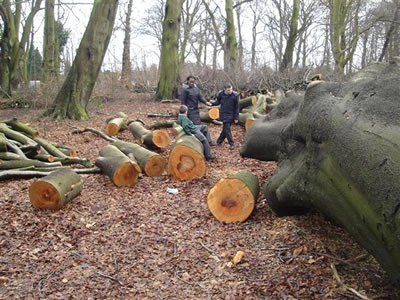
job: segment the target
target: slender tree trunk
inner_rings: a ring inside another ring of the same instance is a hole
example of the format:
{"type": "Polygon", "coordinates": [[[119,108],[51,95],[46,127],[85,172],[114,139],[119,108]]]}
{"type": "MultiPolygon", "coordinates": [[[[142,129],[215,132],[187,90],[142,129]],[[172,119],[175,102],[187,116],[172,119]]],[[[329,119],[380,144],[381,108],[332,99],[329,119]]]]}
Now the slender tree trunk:
{"type": "Polygon", "coordinates": [[[383,47],[382,46],[382,51],[378,60],[380,62],[382,62],[387,52],[387,49],[391,40],[393,32],[394,32],[397,26],[398,26],[396,21],[397,21],[399,13],[400,6],[398,2],[399,1],[395,1],[396,5],[395,12],[393,18],[393,19],[387,32],[385,37],[385,41],[383,47]]]}
{"type": "Polygon", "coordinates": [[[225,0],[226,22],[226,34],[224,46],[224,58],[225,66],[224,64],[225,71],[236,72],[238,65],[237,45],[236,38],[234,21],[232,0],[225,0]]]}
{"type": "Polygon", "coordinates": [[[300,4],[300,0],[293,0],[293,4],[291,20],[290,25],[289,37],[287,41],[285,50],[282,61],[280,67],[281,71],[292,67],[293,58],[293,54],[295,47],[297,37],[298,29],[299,10],[300,4]]]}
{"type": "Polygon", "coordinates": [[[55,27],[54,10],[55,0],[45,0],[45,17],[43,45],[43,64],[41,80],[44,84],[55,77],[56,73],[55,62],[55,58],[58,53],[56,53],[56,36],[55,27]]]}
{"type": "Polygon", "coordinates": [[[238,68],[240,72],[243,70],[243,42],[241,26],[241,7],[239,6],[236,11],[237,20],[238,36],[238,44],[237,48],[238,58],[238,68]]]}
{"type": "Polygon", "coordinates": [[[89,118],[86,109],[102,64],[104,56],[108,46],[112,31],[118,6],[118,0],[95,0],[89,21],[72,66],[64,82],[62,87],[58,93],[52,107],[45,113],[57,119],[64,119],[66,118],[80,120],[85,120],[89,118]]]}
{"type": "Polygon", "coordinates": [[[171,99],[176,95],[176,88],[179,76],[179,61],[178,54],[179,34],[182,6],[182,0],[167,0],[165,10],[165,16],[163,24],[163,29],[162,44],[160,60],[160,77],[155,98],[156,100],[171,99]]]}
{"type": "Polygon", "coordinates": [[[125,86],[130,87],[131,83],[131,75],[132,73],[130,56],[131,34],[131,22],[132,8],[133,0],[129,0],[126,16],[125,27],[125,35],[123,45],[122,69],[121,76],[121,80],[125,86]]]}

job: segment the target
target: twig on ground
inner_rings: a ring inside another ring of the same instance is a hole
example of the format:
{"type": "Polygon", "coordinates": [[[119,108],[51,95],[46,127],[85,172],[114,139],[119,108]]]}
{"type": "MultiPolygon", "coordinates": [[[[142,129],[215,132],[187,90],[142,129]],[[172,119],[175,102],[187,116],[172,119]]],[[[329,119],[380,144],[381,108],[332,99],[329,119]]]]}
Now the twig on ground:
{"type": "Polygon", "coordinates": [[[111,276],[100,272],[97,272],[95,273],[103,277],[111,280],[116,282],[122,286],[124,286],[124,284],[119,280],[114,277],[111,276]]]}

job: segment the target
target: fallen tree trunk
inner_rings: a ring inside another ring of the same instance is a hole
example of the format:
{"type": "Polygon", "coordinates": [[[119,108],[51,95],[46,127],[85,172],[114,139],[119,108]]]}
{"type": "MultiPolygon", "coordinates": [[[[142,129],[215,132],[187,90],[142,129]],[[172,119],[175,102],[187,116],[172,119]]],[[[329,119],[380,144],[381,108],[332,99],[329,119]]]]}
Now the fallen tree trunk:
{"type": "Polygon", "coordinates": [[[211,123],[215,120],[219,118],[219,108],[215,107],[211,108],[207,111],[201,111],[200,114],[200,120],[203,122],[211,123]]]}
{"type": "Polygon", "coordinates": [[[233,174],[219,180],[213,188],[209,192],[207,200],[208,208],[217,220],[224,223],[241,222],[245,221],[250,216],[254,209],[260,192],[258,177],[249,173],[236,173],[238,174],[233,174]]]}
{"type": "Polygon", "coordinates": [[[0,152],[0,160],[15,160],[24,159],[21,156],[15,153],[11,152],[0,152]]]}
{"type": "Polygon", "coordinates": [[[4,134],[7,138],[14,140],[20,143],[25,145],[29,145],[36,144],[32,139],[25,135],[8,127],[5,123],[0,123],[0,132],[4,134]]]}
{"type": "Polygon", "coordinates": [[[161,129],[153,131],[146,129],[141,122],[137,121],[129,123],[129,129],[133,136],[137,139],[139,144],[143,144],[152,149],[164,148],[170,145],[171,140],[169,135],[167,131],[161,129]]]}
{"type": "Polygon", "coordinates": [[[136,144],[119,140],[113,141],[112,145],[116,147],[126,155],[130,157],[133,155],[143,171],[148,176],[161,176],[165,168],[165,162],[164,158],[160,155],[136,144]]]}
{"type": "Polygon", "coordinates": [[[206,163],[205,158],[203,152],[203,147],[200,141],[195,137],[187,134],[181,129],[176,129],[180,132],[176,139],[175,143],[172,145],[168,161],[168,172],[173,178],[181,180],[188,180],[205,176],[206,172],[206,163]]]}
{"type": "Polygon", "coordinates": [[[111,145],[107,145],[100,150],[100,157],[96,160],[95,165],[99,167],[105,175],[111,178],[114,184],[119,187],[122,186],[130,186],[136,184],[138,177],[141,172],[141,168],[133,159],[128,157],[116,147],[111,145]]]}
{"type": "Polygon", "coordinates": [[[38,136],[39,134],[38,130],[33,128],[26,124],[17,120],[18,119],[14,118],[8,121],[3,121],[14,130],[25,134],[32,138],[34,138],[38,136]]]}
{"type": "MultiPolygon", "coordinates": [[[[15,179],[28,178],[43,177],[48,175],[56,170],[63,169],[71,169],[67,167],[58,167],[56,168],[48,168],[40,169],[39,167],[39,171],[37,168],[31,169],[26,169],[8,170],[0,171],[0,180],[15,179]]],[[[101,171],[98,167],[94,167],[92,168],[76,169],[72,169],[75,173],[80,174],[94,174],[101,173],[101,171]]]]}
{"type": "Polygon", "coordinates": [[[120,111],[117,115],[107,120],[106,121],[106,131],[105,129],[106,134],[110,136],[114,136],[118,134],[118,132],[123,131],[121,130],[127,129],[127,120],[128,116],[124,113],[120,111]]]}
{"type": "Polygon", "coordinates": [[[48,163],[36,160],[26,159],[19,159],[17,160],[0,160],[0,170],[12,169],[16,169],[28,167],[32,166],[35,167],[56,167],[61,166],[63,165],[59,162],[48,163]]]}
{"type": "Polygon", "coordinates": [[[400,176],[400,93],[398,87],[400,80],[399,61],[388,64],[375,64],[356,74],[349,82],[342,83],[313,81],[308,86],[301,106],[294,106],[283,115],[275,114],[275,119],[267,117],[263,120],[256,120],[246,135],[244,145],[241,150],[242,155],[257,158],[279,160],[279,165],[276,173],[264,187],[265,196],[274,212],[279,215],[299,213],[315,208],[344,228],[365,248],[374,256],[395,283],[400,286],[400,186],[397,181],[400,176]]]}
{"type": "Polygon", "coordinates": [[[56,170],[43,178],[33,183],[29,188],[29,196],[33,207],[45,209],[60,209],[79,194],[82,189],[82,184],[78,175],[70,169],[64,169],[56,170]]]}
{"type": "Polygon", "coordinates": [[[239,100],[239,110],[242,110],[244,108],[255,105],[257,101],[257,98],[254,94],[253,96],[247,97],[239,100]]]}
{"type": "Polygon", "coordinates": [[[172,128],[173,126],[176,122],[176,120],[164,120],[160,121],[154,122],[145,128],[151,130],[165,128],[172,128]]]}
{"type": "Polygon", "coordinates": [[[5,133],[0,133],[0,152],[7,152],[7,140],[5,135],[3,134],[5,133]]]}

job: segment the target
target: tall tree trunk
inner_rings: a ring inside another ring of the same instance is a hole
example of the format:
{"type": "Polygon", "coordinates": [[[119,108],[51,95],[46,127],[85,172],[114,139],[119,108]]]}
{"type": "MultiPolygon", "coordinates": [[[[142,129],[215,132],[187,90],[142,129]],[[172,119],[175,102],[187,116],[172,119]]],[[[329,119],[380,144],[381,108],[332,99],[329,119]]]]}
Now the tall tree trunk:
{"type": "Polygon", "coordinates": [[[42,72],[41,81],[45,83],[54,78],[55,78],[56,74],[55,62],[55,58],[58,53],[56,53],[56,36],[55,27],[54,10],[55,0],[45,0],[45,17],[43,45],[43,65],[42,72]]]}
{"type": "Polygon", "coordinates": [[[118,6],[118,0],[95,0],[89,21],[72,66],[52,106],[46,113],[57,119],[64,119],[66,118],[80,120],[87,120],[88,116],[86,108],[94,87],[97,78],[108,46],[112,31],[118,6]]]}
{"type": "Polygon", "coordinates": [[[131,34],[131,22],[132,8],[133,0],[129,0],[129,1],[126,14],[125,29],[125,35],[123,45],[122,68],[121,76],[121,80],[124,85],[128,87],[130,87],[131,83],[131,75],[132,73],[130,56],[131,34]]]}
{"type": "Polygon", "coordinates": [[[226,22],[226,34],[224,46],[224,60],[225,64],[224,67],[226,71],[236,72],[238,65],[237,45],[236,38],[234,21],[232,0],[225,0],[226,22]]]}
{"type": "Polygon", "coordinates": [[[382,62],[387,52],[387,49],[391,40],[392,35],[398,25],[397,26],[397,21],[399,13],[400,6],[398,0],[394,2],[396,6],[395,11],[393,18],[393,19],[387,32],[386,31],[385,41],[382,48],[382,51],[378,60],[380,62],[382,62]]]}
{"type": "Polygon", "coordinates": [[[178,50],[179,38],[179,34],[182,6],[182,0],[167,0],[165,10],[165,16],[163,24],[163,31],[161,52],[160,61],[160,77],[155,98],[156,100],[170,99],[175,96],[179,73],[178,50]]]}
{"type": "Polygon", "coordinates": [[[300,0],[293,0],[292,17],[291,15],[290,27],[289,36],[287,40],[286,46],[282,61],[280,67],[281,71],[291,67],[292,65],[293,58],[293,54],[295,47],[297,37],[298,29],[299,10],[300,4],[300,0]]]}
{"type": "Polygon", "coordinates": [[[238,34],[237,57],[238,55],[238,68],[240,72],[243,70],[243,42],[241,26],[241,6],[238,6],[237,10],[236,10],[238,34]]]}

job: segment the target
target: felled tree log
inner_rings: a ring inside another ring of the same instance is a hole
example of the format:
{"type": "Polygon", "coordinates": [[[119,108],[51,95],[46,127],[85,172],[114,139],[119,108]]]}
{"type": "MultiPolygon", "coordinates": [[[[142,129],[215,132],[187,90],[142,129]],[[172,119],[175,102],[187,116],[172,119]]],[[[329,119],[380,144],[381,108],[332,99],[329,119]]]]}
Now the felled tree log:
{"type": "Polygon", "coordinates": [[[7,140],[4,134],[5,133],[0,133],[0,152],[6,152],[7,150],[7,140]]]}
{"type": "Polygon", "coordinates": [[[15,153],[11,152],[0,152],[0,159],[3,160],[18,160],[23,158],[19,155],[15,153]]]}
{"type": "Polygon", "coordinates": [[[133,136],[137,139],[139,144],[143,144],[152,149],[157,148],[164,148],[170,145],[171,140],[169,135],[167,131],[162,129],[157,130],[153,131],[146,129],[141,122],[136,121],[129,123],[129,129],[133,136]]]}
{"type": "MultiPolygon", "coordinates": [[[[59,167],[57,168],[46,168],[39,170],[37,170],[37,168],[32,169],[28,169],[20,170],[22,169],[14,170],[8,170],[0,171],[0,180],[14,179],[27,178],[43,177],[48,175],[56,170],[63,169],[71,169],[67,167],[59,167]]],[[[100,169],[96,167],[92,168],[78,169],[72,169],[75,173],[80,174],[92,174],[101,173],[100,169]]]]}
{"type": "Polygon", "coordinates": [[[14,118],[12,119],[7,121],[3,121],[14,130],[21,132],[31,137],[32,138],[37,137],[39,134],[38,130],[33,128],[26,124],[17,120],[18,119],[14,118]]]}
{"type": "Polygon", "coordinates": [[[32,139],[25,135],[8,127],[5,123],[0,123],[0,132],[4,134],[7,138],[14,140],[20,143],[25,145],[29,145],[36,144],[32,139]]]}
{"type": "Polygon", "coordinates": [[[144,172],[148,176],[160,176],[163,172],[165,168],[165,162],[164,158],[160,155],[136,144],[119,140],[113,141],[112,145],[116,147],[126,155],[129,157],[134,157],[144,172]]]}
{"type": "Polygon", "coordinates": [[[124,113],[123,112],[119,112],[113,117],[107,120],[106,121],[107,125],[105,130],[106,134],[110,136],[114,136],[118,134],[118,132],[123,131],[121,130],[127,129],[127,120],[128,116],[124,113]]]}
{"type": "Polygon", "coordinates": [[[181,180],[188,180],[196,178],[202,178],[206,173],[206,163],[205,158],[203,152],[203,147],[200,141],[196,137],[185,134],[183,130],[176,129],[180,132],[176,139],[175,143],[172,145],[168,161],[168,172],[173,178],[181,180]]]}
{"type": "Polygon", "coordinates": [[[116,147],[111,145],[107,145],[100,150],[100,157],[96,160],[95,165],[101,169],[104,174],[111,178],[114,184],[119,187],[122,186],[130,186],[136,184],[138,177],[141,172],[141,168],[133,159],[128,157],[116,147]]]}
{"type": "Polygon", "coordinates": [[[204,122],[210,123],[219,118],[219,108],[215,107],[211,108],[207,111],[201,111],[200,114],[200,119],[203,123],[204,122]]]}
{"type": "Polygon", "coordinates": [[[178,99],[165,99],[160,101],[162,102],[160,103],[179,103],[182,101],[178,99]]]}
{"type": "Polygon", "coordinates": [[[56,170],[43,178],[34,182],[29,188],[29,196],[33,207],[45,209],[59,209],[78,195],[82,189],[82,184],[79,176],[73,170],[65,168],[65,169],[56,170]]]}
{"type": "Polygon", "coordinates": [[[172,128],[173,126],[176,122],[176,120],[164,120],[160,121],[154,122],[145,128],[151,130],[165,128],[172,128]]]}
{"type": "Polygon", "coordinates": [[[244,108],[255,105],[257,101],[257,98],[254,94],[253,96],[247,97],[239,100],[239,110],[242,110],[244,108]]]}
{"type": "Polygon", "coordinates": [[[61,166],[63,165],[59,162],[48,163],[36,160],[26,159],[19,159],[17,160],[0,160],[0,170],[12,169],[16,169],[28,167],[32,166],[35,167],[52,167],[61,166]]]}
{"type": "Polygon", "coordinates": [[[346,83],[314,81],[308,85],[303,102],[298,112],[288,111],[284,117],[276,115],[277,119],[257,120],[246,135],[244,150],[240,153],[251,153],[251,157],[275,159],[281,159],[276,173],[264,187],[264,193],[272,209],[279,215],[300,213],[314,207],[343,227],[365,248],[374,256],[395,283],[400,286],[400,186],[398,182],[400,175],[400,93],[398,86],[400,81],[399,62],[388,64],[375,64],[363,70],[346,83]]]}
{"type": "Polygon", "coordinates": [[[226,223],[239,222],[243,222],[250,216],[254,209],[260,192],[258,177],[249,173],[235,173],[219,180],[216,184],[210,191],[207,199],[208,207],[211,212],[218,221],[226,223]]]}

